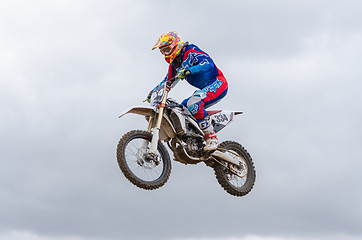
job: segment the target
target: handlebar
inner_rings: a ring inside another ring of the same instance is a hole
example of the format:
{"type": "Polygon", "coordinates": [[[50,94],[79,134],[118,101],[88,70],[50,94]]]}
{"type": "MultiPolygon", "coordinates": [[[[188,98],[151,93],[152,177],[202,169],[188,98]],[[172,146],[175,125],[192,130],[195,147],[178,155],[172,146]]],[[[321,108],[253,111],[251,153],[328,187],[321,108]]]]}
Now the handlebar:
{"type": "Polygon", "coordinates": [[[179,82],[180,78],[176,75],[176,76],[170,79],[166,82],[166,86],[170,88],[172,88],[179,82]]]}
{"type": "MultiPolygon", "coordinates": [[[[168,91],[175,86],[176,86],[179,81],[183,79],[180,79],[179,76],[179,71],[175,76],[168,80],[166,80],[166,84],[165,85],[166,89],[168,89],[168,91]]],[[[151,91],[147,97],[143,102],[150,102],[150,98],[152,93],[154,90],[155,89],[151,90],[151,91]]],[[[186,73],[186,75],[188,75],[191,73],[186,73]]],[[[160,86],[159,84],[158,86],[160,86]]]]}

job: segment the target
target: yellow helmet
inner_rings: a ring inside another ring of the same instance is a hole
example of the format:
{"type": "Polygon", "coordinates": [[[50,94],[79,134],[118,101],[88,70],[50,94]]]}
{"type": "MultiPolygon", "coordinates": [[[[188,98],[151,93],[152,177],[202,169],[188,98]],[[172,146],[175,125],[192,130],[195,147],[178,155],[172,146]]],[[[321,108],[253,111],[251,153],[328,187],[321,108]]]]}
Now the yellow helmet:
{"type": "Polygon", "coordinates": [[[153,50],[157,48],[159,48],[161,53],[165,56],[165,59],[170,65],[182,49],[183,43],[175,30],[171,32],[168,32],[160,36],[158,40],[152,49],[153,50]]]}

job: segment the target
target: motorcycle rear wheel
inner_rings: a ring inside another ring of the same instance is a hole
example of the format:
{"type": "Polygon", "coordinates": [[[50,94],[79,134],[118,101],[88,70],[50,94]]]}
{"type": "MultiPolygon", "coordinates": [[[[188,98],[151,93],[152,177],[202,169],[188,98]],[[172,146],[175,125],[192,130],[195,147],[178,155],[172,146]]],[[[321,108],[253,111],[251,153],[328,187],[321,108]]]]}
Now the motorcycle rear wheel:
{"type": "MultiPolygon", "coordinates": [[[[216,177],[219,183],[224,189],[226,191],[230,194],[236,196],[243,196],[249,193],[252,189],[256,178],[256,174],[254,166],[252,159],[250,155],[243,146],[236,142],[232,141],[225,141],[220,144],[219,148],[227,149],[236,156],[241,158],[243,162],[243,166],[242,173],[246,171],[246,175],[244,177],[240,177],[233,173],[228,169],[224,166],[218,163],[214,164],[214,169],[216,177]]],[[[228,167],[230,163],[223,161],[223,162],[228,167]]]]}
{"type": "Polygon", "coordinates": [[[170,175],[171,169],[171,163],[169,155],[166,149],[161,142],[158,142],[157,150],[158,152],[158,161],[152,160],[148,160],[146,157],[150,144],[152,138],[152,134],[146,131],[138,130],[134,130],[125,134],[120,140],[117,147],[117,158],[118,164],[125,177],[136,186],[143,189],[150,190],[156,189],[164,185],[167,181],[170,175]]]}

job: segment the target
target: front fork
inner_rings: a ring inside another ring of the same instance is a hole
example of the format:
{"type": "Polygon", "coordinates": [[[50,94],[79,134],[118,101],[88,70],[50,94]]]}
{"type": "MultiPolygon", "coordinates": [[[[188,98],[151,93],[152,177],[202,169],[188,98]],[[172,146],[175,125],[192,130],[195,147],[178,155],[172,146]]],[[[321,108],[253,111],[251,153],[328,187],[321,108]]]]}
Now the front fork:
{"type": "Polygon", "coordinates": [[[169,90],[170,89],[166,88],[165,94],[164,94],[160,104],[159,104],[158,108],[158,112],[156,116],[156,122],[152,129],[154,118],[152,115],[149,119],[149,121],[147,131],[153,133],[151,142],[150,149],[148,155],[149,157],[153,156],[153,157],[158,155],[157,152],[157,148],[159,137],[159,133],[163,117],[164,110],[169,90]]]}

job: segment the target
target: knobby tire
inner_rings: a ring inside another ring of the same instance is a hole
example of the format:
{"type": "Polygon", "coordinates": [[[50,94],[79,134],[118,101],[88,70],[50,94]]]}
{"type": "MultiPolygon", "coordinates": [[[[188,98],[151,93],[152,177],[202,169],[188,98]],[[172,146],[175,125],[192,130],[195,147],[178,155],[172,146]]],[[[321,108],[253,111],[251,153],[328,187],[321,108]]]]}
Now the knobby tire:
{"type": "Polygon", "coordinates": [[[248,172],[246,176],[246,180],[244,184],[240,187],[235,186],[228,181],[228,175],[234,175],[230,171],[223,166],[217,163],[214,167],[215,174],[218,182],[223,187],[225,191],[232,195],[237,196],[243,196],[249,193],[252,189],[255,183],[256,175],[255,168],[252,159],[250,155],[244,147],[238,143],[233,141],[225,141],[218,146],[224,149],[232,150],[241,156],[246,162],[248,168],[248,172]]]}
{"type": "Polygon", "coordinates": [[[159,153],[162,158],[161,160],[163,164],[163,168],[161,176],[157,179],[152,181],[146,181],[139,178],[134,174],[128,165],[125,156],[125,150],[128,144],[131,141],[135,139],[144,139],[151,143],[152,134],[146,131],[138,130],[132,130],[124,135],[120,140],[117,147],[117,158],[118,164],[125,177],[131,182],[138,187],[143,189],[150,190],[156,189],[164,185],[167,181],[170,175],[171,171],[171,163],[169,155],[167,150],[159,140],[158,144],[157,149],[159,153]]]}

